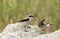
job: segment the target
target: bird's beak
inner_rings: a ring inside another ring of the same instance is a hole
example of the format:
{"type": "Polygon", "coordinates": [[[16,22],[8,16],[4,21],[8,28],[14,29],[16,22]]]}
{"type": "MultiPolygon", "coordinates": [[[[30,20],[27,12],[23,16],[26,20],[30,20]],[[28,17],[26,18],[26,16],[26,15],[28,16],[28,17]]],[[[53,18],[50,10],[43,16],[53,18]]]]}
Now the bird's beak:
{"type": "Polygon", "coordinates": [[[33,17],[35,16],[30,16],[33,17]]]}

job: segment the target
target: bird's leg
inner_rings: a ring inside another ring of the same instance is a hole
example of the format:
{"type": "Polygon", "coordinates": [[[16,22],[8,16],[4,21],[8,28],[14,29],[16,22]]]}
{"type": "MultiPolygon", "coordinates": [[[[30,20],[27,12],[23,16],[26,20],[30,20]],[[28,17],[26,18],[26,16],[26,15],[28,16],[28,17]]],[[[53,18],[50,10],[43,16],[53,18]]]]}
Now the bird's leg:
{"type": "Polygon", "coordinates": [[[28,32],[27,30],[27,26],[26,25],[24,26],[25,30],[23,31],[28,32]]]}

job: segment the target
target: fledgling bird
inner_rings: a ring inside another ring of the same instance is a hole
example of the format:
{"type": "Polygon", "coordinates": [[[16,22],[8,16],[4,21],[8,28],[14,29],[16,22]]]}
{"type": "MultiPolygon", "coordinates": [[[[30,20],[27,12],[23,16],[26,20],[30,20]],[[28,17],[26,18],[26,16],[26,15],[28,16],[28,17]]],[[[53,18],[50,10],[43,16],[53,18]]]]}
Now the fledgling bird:
{"type": "Polygon", "coordinates": [[[38,23],[38,27],[49,26],[53,24],[48,23],[44,23],[45,19],[44,19],[38,23]]]}

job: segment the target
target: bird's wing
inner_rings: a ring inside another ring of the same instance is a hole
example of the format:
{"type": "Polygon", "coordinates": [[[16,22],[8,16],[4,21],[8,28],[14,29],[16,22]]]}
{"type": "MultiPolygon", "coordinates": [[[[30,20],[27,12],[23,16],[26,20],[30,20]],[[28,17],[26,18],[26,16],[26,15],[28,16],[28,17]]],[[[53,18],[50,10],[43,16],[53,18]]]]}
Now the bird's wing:
{"type": "Polygon", "coordinates": [[[21,22],[29,21],[29,19],[24,19],[22,20],[18,21],[21,22]]]}
{"type": "Polygon", "coordinates": [[[41,26],[45,24],[43,22],[46,20],[44,19],[38,23],[39,28],[41,26]]]}

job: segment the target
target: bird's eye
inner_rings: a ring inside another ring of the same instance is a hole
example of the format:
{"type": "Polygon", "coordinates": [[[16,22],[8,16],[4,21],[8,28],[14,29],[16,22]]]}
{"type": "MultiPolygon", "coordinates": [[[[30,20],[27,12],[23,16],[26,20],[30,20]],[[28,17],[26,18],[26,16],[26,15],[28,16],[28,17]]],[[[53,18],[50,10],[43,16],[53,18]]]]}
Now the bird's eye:
{"type": "Polygon", "coordinates": [[[30,15],[29,17],[35,17],[31,15],[30,15]]]}

